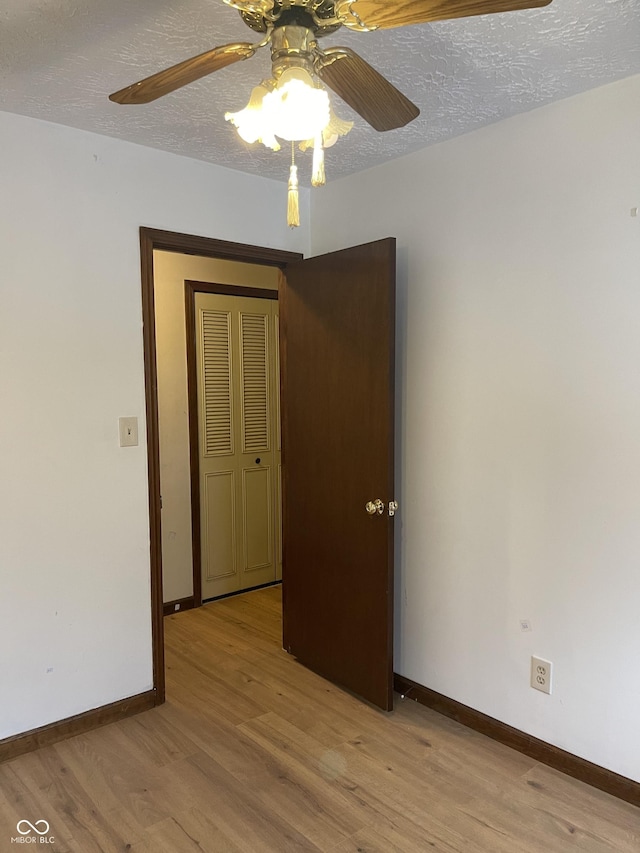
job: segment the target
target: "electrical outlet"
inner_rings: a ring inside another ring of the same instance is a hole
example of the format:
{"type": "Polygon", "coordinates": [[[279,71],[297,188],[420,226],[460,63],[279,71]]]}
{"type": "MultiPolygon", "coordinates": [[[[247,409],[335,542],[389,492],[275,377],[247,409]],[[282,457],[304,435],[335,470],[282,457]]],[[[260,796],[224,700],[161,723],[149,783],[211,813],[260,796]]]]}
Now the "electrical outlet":
{"type": "Polygon", "coordinates": [[[530,686],[535,689],[550,695],[552,691],[552,663],[546,660],[533,656],[531,658],[531,671],[530,686]]]}

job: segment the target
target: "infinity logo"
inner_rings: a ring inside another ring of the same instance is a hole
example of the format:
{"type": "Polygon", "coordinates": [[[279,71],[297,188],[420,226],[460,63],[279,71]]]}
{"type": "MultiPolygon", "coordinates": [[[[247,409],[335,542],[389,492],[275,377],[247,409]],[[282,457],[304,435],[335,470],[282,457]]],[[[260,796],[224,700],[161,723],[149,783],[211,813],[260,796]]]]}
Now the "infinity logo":
{"type": "Polygon", "coordinates": [[[17,832],[24,836],[32,832],[34,832],[42,836],[48,834],[50,827],[49,823],[45,820],[36,821],[35,825],[27,820],[22,820],[16,825],[17,832]],[[44,827],[43,829],[39,829],[38,827],[44,827]],[[23,829],[24,825],[28,828],[23,829]]]}

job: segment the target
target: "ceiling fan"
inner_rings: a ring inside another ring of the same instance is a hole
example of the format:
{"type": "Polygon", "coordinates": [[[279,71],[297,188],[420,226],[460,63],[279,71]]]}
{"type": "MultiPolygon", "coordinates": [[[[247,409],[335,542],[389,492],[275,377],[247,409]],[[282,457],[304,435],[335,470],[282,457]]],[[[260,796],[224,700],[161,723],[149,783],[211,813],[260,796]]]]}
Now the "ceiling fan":
{"type": "MultiPolygon", "coordinates": [[[[249,27],[264,35],[261,41],[226,44],[186,60],[111,94],[110,100],[120,104],[145,104],[239,61],[252,57],[259,48],[271,45],[272,77],[255,89],[247,109],[240,113],[226,115],[237,127],[241,136],[251,142],[259,140],[275,150],[280,147],[275,136],[291,141],[293,159],[293,141],[300,141],[302,148],[314,146],[314,186],[324,182],[323,150],[351,128],[351,123],[340,121],[332,112],[322,84],[326,84],[376,131],[388,131],[406,125],[419,115],[419,108],[361,57],[348,47],[319,47],[319,40],[343,27],[360,32],[388,29],[434,21],[542,7],[552,0],[223,0],[226,4],[236,9],[249,27]],[[287,101],[290,113],[302,125],[294,130],[282,117],[287,101]],[[302,117],[310,112],[317,99],[318,119],[304,122],[302,117]],[[323,91],[326,99],[322,106],[313,93],[323,91]],[[300,85],[300,93],[296,98],[291,87],[300,85]]],[[[292,177],[297,192],[297,175],[292,161],[292,177]]]]}

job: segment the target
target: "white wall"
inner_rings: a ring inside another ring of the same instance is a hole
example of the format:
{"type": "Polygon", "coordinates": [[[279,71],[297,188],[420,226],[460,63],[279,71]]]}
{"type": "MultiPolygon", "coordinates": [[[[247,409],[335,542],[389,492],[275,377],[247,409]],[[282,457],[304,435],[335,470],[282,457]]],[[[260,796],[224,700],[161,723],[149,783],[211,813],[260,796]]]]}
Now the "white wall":
{"type": "Polygon", "coordinates": [[[191,491],[185,311],[185,280],[201,281],[277,290],[281,271],[276,267],[214,259],[162,251],[154,251],[154,282],[158,384],[158,407],[162,509],[162,544],[163,600],[167,602],[189,597],[193,594],[191,491]]]}
{"type": "Polygon", "coordinates": [[[640,76],[525,114],[312,192],[312,254],[387,236],[399,238],[399,442],[401,553],[397,602],[397,671],[433,689],[609,769],[639,781],[640,639],[640,219],[629,215],[639,205],[640,76]],[[530,654],[551,659],[556,685],[550,698],[528,687],[530,654]],[[519,619],[531,619],[533,632],[522,633],[519,619]]]}
{"type": "Polygon", "coordinates": [[[293,233],[285,225],[286,186],[123,142],[0,112],[2,204],[0,208],[0,616],[0,739],[149,689],[152,684],[147,487],[138,228],[142,225],[303,252],[308,242],[308,196],[301,197],[304,226],[293,233]],[[141,442],[138,448],[118,448],[117,419],[123,415],[139,417],[141,442]]]}

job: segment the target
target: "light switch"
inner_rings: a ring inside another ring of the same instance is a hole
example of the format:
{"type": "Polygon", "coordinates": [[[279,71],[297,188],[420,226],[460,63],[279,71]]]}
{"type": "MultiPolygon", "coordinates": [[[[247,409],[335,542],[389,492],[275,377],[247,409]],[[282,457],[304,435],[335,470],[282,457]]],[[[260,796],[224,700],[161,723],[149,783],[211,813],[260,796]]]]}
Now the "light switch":
{"type": "Polygon", "coordinates": [[[122,447],[133,446],[138,446],[138,421],[137,417],[121,417],[119,420],[119,430],[120,446],[122,447]]]}

